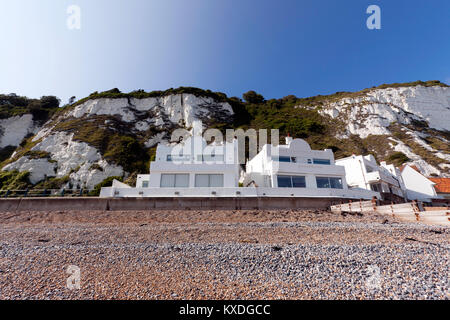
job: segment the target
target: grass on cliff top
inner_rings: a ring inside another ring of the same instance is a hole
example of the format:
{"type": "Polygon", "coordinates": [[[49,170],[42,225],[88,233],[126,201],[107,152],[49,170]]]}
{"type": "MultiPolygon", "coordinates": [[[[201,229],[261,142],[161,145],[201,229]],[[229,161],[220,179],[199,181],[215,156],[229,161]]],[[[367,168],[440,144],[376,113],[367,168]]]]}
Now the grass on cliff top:
{"type": "Polygon", "coordinates": [[[71,107],[79,105],[89,100],[95,99],[106,98],[110,98],[114,99],[125,98],[129,99],[132,98],[141,99],[157,97],[162,97],[170,95],[181,94],[192,94],[198,97],[210,97],[220,102],[224,102],[228,100],[226,94],[219,92],[214,92],[210,90],[204,90],[199,88],[189,87],[181,87],[177,88],[172,88],[162,91],[155,91],[147,92],[143,90],[136,90],[129,93],[122,93],[119,89],[115,88],[107,91],[101,92],[92,92],[89,96],[82,99],[78,101],[71,105],[71,107]]]}
{"type": "Polygon", "coordinates": [[[38,121],[42,123],[46,121],[59,109],[60,101],[59,99],[53,96],[44,96],[39,99],[32,99],[14,94],[5,95],[0,93],[0,119],[3,119],[15,116],[21,116],[25,114],[33,114],[33,121],[38,121]]]}
{"type": "MultiPolygon", "coordinates": [[[[92,99],[109,98],[133,98],[140,99],[156,97],[161,97],[176,94],[192,94],[199,97],[210,97],[220,102],[232,102],[233,97],[230,98],[225,94],[221,92],[215,92],[194,87],[178,87],[160,91],[155,91],[147,92],[143,90],[136,90],[125,94],[116,88],[102,92],[92,92],[89,96],[79,100],[71,105],[70,107],[76,106],[92,99]]],[[[338,92],[328,95],[320,95],[304,98],[298,98],[292,95],[277,100],[290,99],[294,98],[296,104],[312,104],[324,101],[325,100],[337,100],[349,97],[355,97],[374,89],[380,89],[404,87],[419,86],[431,87],[434,86],[449,87],[448,85],[437,80],[422,81],[418,80],[413,82],[401,83],[383,84],[376,87],[367,88],[357,92],[338,92]]]]}
{"type": "Polygon", "coordinates": [[[304,105],[321,105],[325,103],[325,102],[336,101],[346,98],[355,98],[360,96],[373,90],[380,89],[410,87],[420,86],[429,87],[437,86],[442,87],[448,87],[450,86],[437,80],[423,81],[418,80],[414,82],[400,83],[384,84],[370,88],[366,88],[362,90],[354,92],[350,92],[344,91],[328,95],[320,95],[304,98],[298,99],[298,103],[304,105]]]}

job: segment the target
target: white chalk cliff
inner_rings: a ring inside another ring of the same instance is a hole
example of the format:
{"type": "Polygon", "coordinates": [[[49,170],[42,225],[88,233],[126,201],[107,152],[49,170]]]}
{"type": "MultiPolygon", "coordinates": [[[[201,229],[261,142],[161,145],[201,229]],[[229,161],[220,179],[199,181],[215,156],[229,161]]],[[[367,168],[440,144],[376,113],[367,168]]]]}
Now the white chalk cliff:
{"type": "MultiPolygon", "coordinates": [[[[81,187],[91,189],[108,177],[130,175],[123,167],[104,155],[105,151],[78,137],[75,129],[61,129],[61,123],[81,120],[79,126],[95,123],[98,128],[113,133],[119,133],[125,129],[127,136],[136,136],[144,147],[151,148],[161,141],[169,139],[171,131],[177,128],[191,129],[195,120],[202,120],[204,124],[219,119],[223,123],[233,118],[233,110],[229,102],[216,101],[214,98],[182,93],[142,99],[132,98],[104,98],[90,99],[82,103],[59,112],[43,125],[37,125],[29,114],[0,120],[0,149],[9,146],[18,146],[25,137],[34,135],[30,149],[31,156],[24,153],[14,153],[2,170],[30,171],[30,181],[35,184],[46,179],[70,177],[65,187],[81,187]]],[[[352,135],[356,135],[364,139],[371,135],[386,135],[390,150],[401,151],[426,175],[434,174],[448,176],[450,172],[450,154],[445,150],[440,150],[429,143],[430,132],[434,134],[433,139],[437,139],[447,146],[450,127],[450,88],[439,86],[427,87],[419,86],[373,89],[351,97],[327,101],[319,107],[312,105],[325,117],[330,117],[343,123],[343,129],[335,135],[340,139],[346,139],[352,135]],[[393,124],[422,148],[439,161],[431,163],[415,152],[411,146],[392,132],[393,124]],[[416,123],[426,124],[427,130],[415,130],[416,123]]]]}
{"type": "Polygon", "coordinates": [[[39,126],[35,124],[33,120],[33,116],[30,114],[26,114],[21,116],[16,116],[0,120],[0,149],[9,146],[18,146],[21,142],[27,135],[36,133],[37,130],[39,130],[39,126]]]}
{"type": "MultiPolygon", "coordinates": [[[[371,90],[353,98],[346,98],[326,104],[319,112],[340,120],[346,124],[345,133],[339,137],[344,138],[352,134],[365,138],[371,135],[388,135],[392,143],[391,147],[396,151],[402,152],[411,159],[410,163],[415,165],[426,175],[437,174],[446,176],[445,169],[450,167],[450,155],[434,148],[425,141],[427,134],[410,128],[417,122],[426,123],[429,128],[445,132],[450,132],[450,87],[433,86],[435,87],[414,86],[371,90]],[[438,167],[432,165],[423,160],[420,155],[414,153],[412,149],[402,141],[394,136],[389,127],[393,124],[400,125],[401,130],[410,136],[418,144],[443,161],[438,167]]],[[[445,144],[450,143],[442,136],[438,136],[445,144]]]]}
{"type": "MultiPolygon", "coordinates": [[[[108,177],[115,176],[127,176],[130,172],[125,172],[122,167],[104,160],[100,151],[86,143],[75,140],[73,133],[63,132],[54,129],[60,122],[70,119],[84,119],[90,122],[90,117],[102,115],[117,119],[129,125],[131,132],[136,133],[145,131],[152,127],[162,130],[144,141],[144,145],[149,148],[154,146],[159,142],[170,137],[167,131],[175,126],[188,128],[192,127],[194,121],[209,118],[213,118],[220,114],[231,118],[233,114],[232,106],[225,102],[217,102],[209,97],[198,97],[192,94],[175,94],[168,96],[142,99],[128,98],[113,99],[105,98],[89,100],[71,109],[46,123],[36,134],[32,140],[37,143],[32,147],[30,151],[43,151],[49,154],[50,158],[31,159],[25,155],[13,162],[6,165],[1,169],[8,171],[14,170],[30,172],[30,181],[34,184],[47,178],[59,178],[69,175],[70,180],[66,185],[91,189],[108,177]]],[[[33,132],[33,126],[26,121],[30,115],[24,115],[22,120],[23,128],[20,129],[19,119],[7,119],[3,121],[8,128],[15,128],[11,132],[3,135],[0,140],[3,146],[13,144],[18,145],[28,132],[33,132]]],[[[109,120],[105,120],[104,126],[115,125],[109,120]]]]}

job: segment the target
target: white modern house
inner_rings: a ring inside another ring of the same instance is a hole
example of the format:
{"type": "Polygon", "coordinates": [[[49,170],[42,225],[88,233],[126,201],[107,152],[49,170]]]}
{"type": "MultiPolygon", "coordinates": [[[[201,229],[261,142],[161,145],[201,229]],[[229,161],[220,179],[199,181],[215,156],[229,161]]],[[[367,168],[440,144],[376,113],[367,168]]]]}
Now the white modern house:
{"type": "Polygon", "coordinates": [[[137,187],[146,188],[226,188],[231,188],[238,187],[239,171],[240,167],[237,158],[238,154],[237,149],[238,144],[236,138],[233,142],[217,143],[213,143],[209,145],[201,136],[194,136],[187,139],[186,142],[173,146],[160,144],[157,148],[155,160],[150,163],[150,175],[139,175],[137,179],[137,187]]]}
{"type": "Polygon", "coordinates": [[[345,168],[347,182],[350,187],[355,188],[360,188],[381,193],[382,200],[396,200],[401,201],[405,198],[404,183],[400,173],[394,165],[389,165],[384,162],[378,165],[375,158],[371,155],[361,156],[363,155],[354,155],[352,156],[336,160],[336,164],[345,168]]]}
{"type": "Polygon", "coordinates": [[[253,184],[258,187],[271,188],[300,188],[311,189],[322,188],[347,189],[345,178],[345,170],[341,167],[337,167],[334,163],[334,156],[332,151],[328,149],[322,151],[312,150],[307,142],[301,139],[294,139],[288,136],[286,139],[286,145],[280,145],[275,147],[270,144],[265,145],[259,153],[247,163],[246,168],[247,176],[244,185],[253,184]]]}
{"type": "Polygon", "coordinates": [[[238,143],[236,139],[231,142],[224,142],[207,144],[202,136],[191,136],[183,142],[171,145],[159,144],[156,151],[155,160],[150,162],[150,174],[141,174],[137,176],[136,188],[124,189],[116,182],[112,188],[103,188],[100,196],[121,196],[130,197],[134,196],[151,197],[157,196],[162,197],[185,196],[208,196],[221,195],[234,196],[238,187],[240,168],[237,149],[238,143]]]}
{"type": "Polygon", "coordinates": [[[407,198],[410,200],[416,200],[426,202],[432,202],[433,198],[434,199],[442,198],[438,196],[434,186],[435,182],[431,181],[420,173],[418,169],[413,166],[406,165],[401,167],[401,174],[406,188],[407,198]]]}
{"type": "Polygon", "coordinates": [[[335,165],[333,152],[329,150],[312,150],[307,142],[301,139],[286,138],[286,145],[274,146],[268,144],[264,145],[259,153],[247,163],[244,179],[244,186],[239,187],[239,181],[241,174],[241,169],[238,159],[238,141],[208,144],[201,136],[192,136],[182,143],[174,145],[158,144],[155,160],[150,163],[150,174],[144,174],[137,176],[136,188],[125,187],[121,184],[115,182],[112,187],[102,188],[100,196],[105,197],[314,197],[362,199],[370,199],[380,196],[379,192],[357,188],[349,189],[346,182],[344,167],[335,165]]]}

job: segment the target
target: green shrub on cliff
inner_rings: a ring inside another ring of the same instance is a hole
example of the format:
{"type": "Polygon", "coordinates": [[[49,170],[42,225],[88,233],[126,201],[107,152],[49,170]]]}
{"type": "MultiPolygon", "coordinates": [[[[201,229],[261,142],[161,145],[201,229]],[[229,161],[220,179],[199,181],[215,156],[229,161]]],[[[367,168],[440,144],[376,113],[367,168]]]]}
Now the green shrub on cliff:
{"type": "Polygon", "coordinates": [[[21,116],[25,114],[32,114],[35,121],[44,122],[50,118],[59,107],[60,103],[59,99],[53,96],[44,96],[39,99],[31,99],[26,97],[18,96],[15,94],[7,94],[9,95],[0,94],[0,119],[8,118],[15,116],[21,116]]]}
{"type": "Polygon", "coordinates": [[[112,185],[113,180],[123,181],[123,178],[118,176],[112,176],[107,178],[100,183],[96,185],[89,195],[94,196],[99,196],[102,187],[111,187],[112,185]]]}
{"type": "Polygon", "coordinates": [[[29,172],[25,171],[26,172],[12,171],[0,171],[0,190],[25,190],[28,188],[33,187],[29,180],[29,172]]]}

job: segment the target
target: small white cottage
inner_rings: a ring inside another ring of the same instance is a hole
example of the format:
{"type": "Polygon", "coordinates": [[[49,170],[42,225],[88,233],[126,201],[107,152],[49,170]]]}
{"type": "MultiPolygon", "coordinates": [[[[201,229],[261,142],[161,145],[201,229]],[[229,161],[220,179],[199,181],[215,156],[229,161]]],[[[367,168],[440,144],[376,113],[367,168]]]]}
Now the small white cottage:
{"type": "Polygon", "coordinates": [[[337,165],[345,167],[346,179],[349,186],[375,191],[380,193],[383,200],[404,200],[405,195],[403,190],[404,186],[400,173],[393,165],[388,165],[384,162],[378,165],[375,158],[371,155],[361,156],[363,155],[354,155],[352,156],[336,160],[337,165]]]}
{"type": "Polygon", "coordinates": [[[409,200],[416,200],[426,202],[430,202],[434,199],[440,198],[437,194],[434,187],[435,183],[424,176],[419,171],[415,166],[405,165],[401,167],[401,174],[406,187],[407,196],[409,200]]]}

